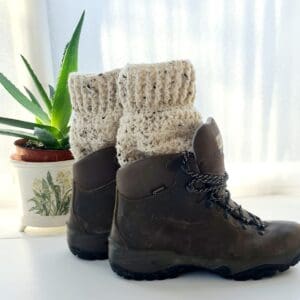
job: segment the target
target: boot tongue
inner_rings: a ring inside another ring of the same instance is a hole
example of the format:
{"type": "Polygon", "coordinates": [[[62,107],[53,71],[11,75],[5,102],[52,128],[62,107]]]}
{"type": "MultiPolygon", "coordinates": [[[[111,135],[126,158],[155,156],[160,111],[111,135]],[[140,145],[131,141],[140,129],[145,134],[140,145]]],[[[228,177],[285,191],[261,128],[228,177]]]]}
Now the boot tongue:
{"type": "Polygon", "coordinates": [[[213,118],[209,118],[206,122],[198,128],[194,136],[193,141],[193,151],[195,155],[198,166],[200,172],[206,174],[223,175],[225,171],[224,160],[223,147],[222,138],[218,126],[213,118]]]}

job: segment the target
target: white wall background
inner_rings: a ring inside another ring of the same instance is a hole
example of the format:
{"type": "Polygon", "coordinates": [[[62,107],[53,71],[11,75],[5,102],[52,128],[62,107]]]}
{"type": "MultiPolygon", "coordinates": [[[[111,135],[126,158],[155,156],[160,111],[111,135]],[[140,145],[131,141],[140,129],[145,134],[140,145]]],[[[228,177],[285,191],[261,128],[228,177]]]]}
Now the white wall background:
{"type": "Polygon", "coordinates": [[[129,62],[151,62],[188,57],[195,65],[197,74],[197,106],[204,117],[212,115],[217,119],[223,131],[229,161],[257,161],[300,160],[300,71],[300,28],[300,1],[294,0],[195,0],[191,1],[169,0],[129,0],[94,1],[48,0],[48,16],[52,46],[52,59],[54,63],[54,72],[56,73],[62,50],[71,30],[83,9],[87,12],[80,49],[80,70],[84,72],[95,72],[121,66],[129,62]]]}
{"type": "MultiPolygon", "coordinates": [[[[240,166],[248,163],[244,180],[249,182],[249,176],[257,190],[261,174],[270,179],[268,191],[275,192],[277,186],[293,183],[293,187],[300,186],[300,178],[298,168],[300,160],[300,38],[300,1],[296,0],[99,0],[0,0],[0,70],[16,81],[21,87],[28,78],[23,72],[20,61],[15,53],[25,52],[42,76],[44,82],[53,80],[57,73],[59,64],[64,47],[82,11],[86,9],[86,17],[81,38],[79,67],[82,72],[100,72],[124,65],[128,62],[152,62],[186,58],[190,59],[195,66],[197,74],[197,107],[204,117],[213,116],[218,122],[223,134],[227,162],[240,166]]],[[[28,117],[10,98],[0,87],[0,115],[28,117]]],[[[0,137],[0,167],[5,171],[8,154],[7,143],[11,143],[12,139],[0,137]]],[[[241,178],[241,174],[235,173],[236,181],[241,178]]],[[[267,187],[264,180],[262,190],[267,187]]]]}

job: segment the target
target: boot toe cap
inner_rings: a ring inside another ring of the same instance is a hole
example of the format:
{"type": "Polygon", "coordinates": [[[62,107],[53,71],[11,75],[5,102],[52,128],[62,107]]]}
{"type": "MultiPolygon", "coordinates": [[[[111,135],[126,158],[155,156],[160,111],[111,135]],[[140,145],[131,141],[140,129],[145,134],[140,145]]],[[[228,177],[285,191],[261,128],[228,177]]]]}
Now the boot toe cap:
{"type": "Polygon", "coordinates": [[[278,221],[274,221],[268,223],[266,230],[267,235],[269,240],[268,246],[270,253],[273,257],[278,263],[291,263],[293,259],[297,259],[300,255],[300,224],[293,222],[278,221]]]}

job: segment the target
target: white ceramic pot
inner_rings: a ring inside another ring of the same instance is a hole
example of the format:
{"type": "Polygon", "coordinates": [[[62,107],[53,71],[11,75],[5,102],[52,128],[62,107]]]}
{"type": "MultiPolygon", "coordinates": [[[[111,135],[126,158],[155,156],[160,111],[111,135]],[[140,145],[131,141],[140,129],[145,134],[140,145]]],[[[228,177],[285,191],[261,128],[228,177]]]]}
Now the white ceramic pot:
{"type": "Polygon", "coordinates": [[[15,168],[17,181],[19,189],[19,193],[20,227],[20,231],[24,231],[26,226],[41,227],[52,227],[63,226],[68,218],[69,208],[72,195],[72,165],[75,160],[68,160],[56,162],[28,162],[12,160],[11,161],[15,168]]]}

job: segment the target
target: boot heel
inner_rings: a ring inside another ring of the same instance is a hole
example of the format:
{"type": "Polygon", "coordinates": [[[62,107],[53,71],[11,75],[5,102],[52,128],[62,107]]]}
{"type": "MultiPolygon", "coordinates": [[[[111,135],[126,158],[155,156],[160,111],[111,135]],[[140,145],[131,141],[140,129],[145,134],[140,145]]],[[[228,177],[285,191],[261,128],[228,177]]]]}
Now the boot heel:
{"type": "Polygon", "coordinates": [[[76,256],[82,259],[89,260],[98,260],[96,259],[102,260],[108,258],[108,237],[109,233],[96,234],[92,234],[82,233],[68,227],[67,232],[67,240],[70,251],[76,256]]]}
{"type": "Polygon", "coordinates": [[[146,251],[132,250],[122,246],[110,240],[109,243],[109,259],[112,270],[120,276],[127,279],[140,280],[160,280],[170,278],[174,278],[187,271],[188,267],[189,266],[177,265],[173,263],[178,260],[173,253],[161,251],[146,251]]]}

